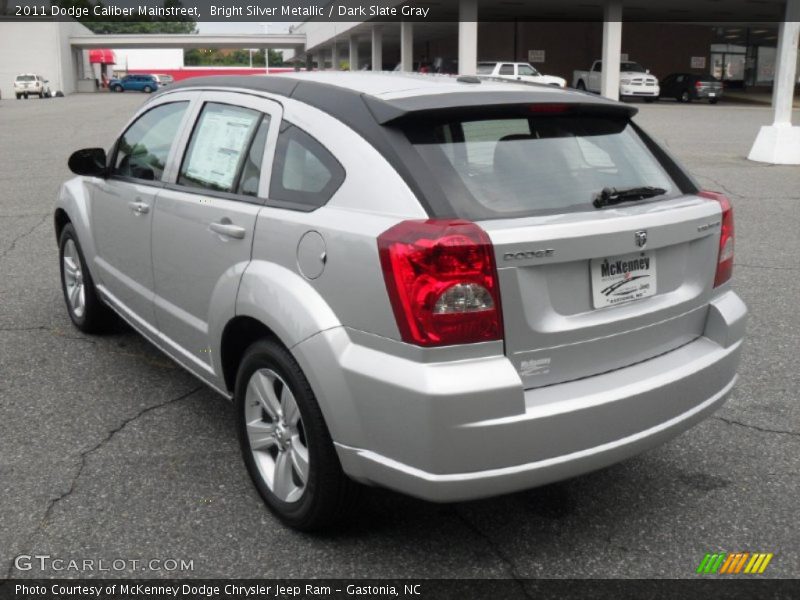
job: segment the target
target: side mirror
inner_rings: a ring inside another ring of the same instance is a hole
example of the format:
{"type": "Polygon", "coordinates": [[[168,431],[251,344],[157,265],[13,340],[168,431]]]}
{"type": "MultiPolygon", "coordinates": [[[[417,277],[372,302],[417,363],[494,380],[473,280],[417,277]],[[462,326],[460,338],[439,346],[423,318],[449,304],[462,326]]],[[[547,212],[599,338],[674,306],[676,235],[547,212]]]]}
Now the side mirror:
{"type": "Polygon", "coordinates": [[[68,165],[71,171],[78,175],[104,177],[107,171],[105,150],[101,148],[89,148],[76,151],[70,157],[68,161],[68,165]]]}

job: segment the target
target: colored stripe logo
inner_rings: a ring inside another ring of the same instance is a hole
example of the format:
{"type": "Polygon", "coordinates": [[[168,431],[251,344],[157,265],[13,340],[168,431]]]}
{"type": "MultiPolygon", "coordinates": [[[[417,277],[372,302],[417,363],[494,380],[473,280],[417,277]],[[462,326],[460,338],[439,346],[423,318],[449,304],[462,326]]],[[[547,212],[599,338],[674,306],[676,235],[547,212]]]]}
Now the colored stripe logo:
{"type": "Polygon", "coordinates": [[[774,555],[773,553],[755,553],[741,552],[739,553],[706,553],[695,573],[702,574],[763,574],[774,555]]]}

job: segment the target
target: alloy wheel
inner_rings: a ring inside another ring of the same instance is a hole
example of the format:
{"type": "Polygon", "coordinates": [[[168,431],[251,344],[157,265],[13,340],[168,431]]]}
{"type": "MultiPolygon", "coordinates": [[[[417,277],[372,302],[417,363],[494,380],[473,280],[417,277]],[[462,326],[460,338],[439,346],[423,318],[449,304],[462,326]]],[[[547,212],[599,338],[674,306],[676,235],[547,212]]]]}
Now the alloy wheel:
{"type": "Polygon", "coordinates": [[[84,278],[81,266],[81,263],[76,244],[73,239],[68,239],[65,244],[63,254],[62,263],[64,274],[64,282],[65,290],[71,311],[78,319],[82,318],[85,312],[86,303],[84,278]]]}
{"type": "Polygon", "coordinates": [[[247,385],[244,405],[246,431],[250,449],[259,472],[268,488],[281,502],[291,503],[299,501],[305,491],[309,478],[309,451],[300,411],[292,391],[284,379],[271,369],[263,368],[253,372],[247,385]]]}

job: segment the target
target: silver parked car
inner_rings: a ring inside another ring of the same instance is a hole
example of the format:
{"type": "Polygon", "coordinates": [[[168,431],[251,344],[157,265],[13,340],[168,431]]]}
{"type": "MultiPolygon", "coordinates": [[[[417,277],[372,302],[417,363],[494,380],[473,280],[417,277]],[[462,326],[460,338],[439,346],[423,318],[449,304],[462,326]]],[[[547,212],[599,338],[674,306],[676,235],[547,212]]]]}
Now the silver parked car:
{"type": "Polygon", "coordinates": [[[731,288],[734,231],[731,205],[723,195],[700,190],[694,180],[631,120],[637,108],[576,92],[467,78],[324,72],[262,77],[215,77],[183,81],[155,95],[140,109],[110,149],[79,150],[69,160],[76,177],[62,185],[55,212],[63,290],[70,317],[79,330],[98,333],[114,311],[170,357],[234,403],[244,461],[262,498],[286,523],[301,529],[321,528],[348,507],[359,482],[382,486],[434,501],[456,501],[522,490],[603,467],[669,440],[718,409],[734,385],[747,308],[731,288]]]}

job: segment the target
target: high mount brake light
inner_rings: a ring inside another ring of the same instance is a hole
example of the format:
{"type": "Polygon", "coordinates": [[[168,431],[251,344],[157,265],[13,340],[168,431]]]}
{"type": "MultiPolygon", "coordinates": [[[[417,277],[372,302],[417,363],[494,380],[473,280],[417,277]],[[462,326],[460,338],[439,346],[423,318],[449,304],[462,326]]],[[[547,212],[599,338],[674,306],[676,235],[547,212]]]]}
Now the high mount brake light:
{"type": "Polygon", "coordinates": [[[565,113],[569,111],[571,107],[567,104],[531,104],[528,108],[528,112],[535,114],[556,114],[565,113]]]}
{"type": "Polygon", "coordinates": [[[734,222],[733,209],[727,197],[721,193],[708,191],[702,191],[697,194],[702,197],[717,201],[721,205],[722,211],[720,236],[717,267],[714,282],[714,287],[717,287],[729,280],[732,276],[734,259],[734,222]]]}
{"type": "Polygon", "coordinates": [[[432,219],[403,221],[378,236],[378,246],[386,287],[403,341],[421,346],[438,346],[471,343],[502,339],[502,321],[497,275],[492,244],[485,232],[473,222],[461,220],[432,219]]]}

